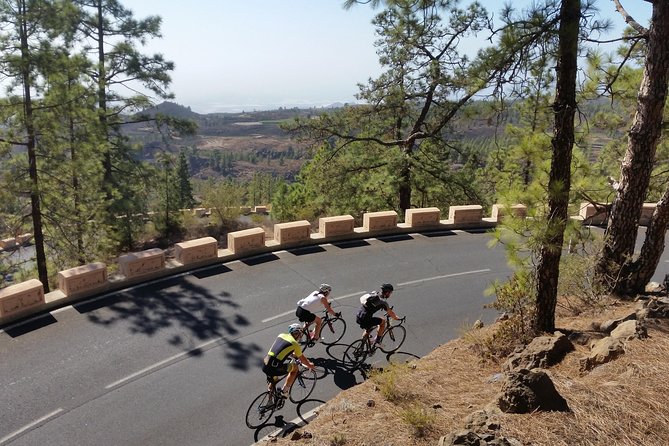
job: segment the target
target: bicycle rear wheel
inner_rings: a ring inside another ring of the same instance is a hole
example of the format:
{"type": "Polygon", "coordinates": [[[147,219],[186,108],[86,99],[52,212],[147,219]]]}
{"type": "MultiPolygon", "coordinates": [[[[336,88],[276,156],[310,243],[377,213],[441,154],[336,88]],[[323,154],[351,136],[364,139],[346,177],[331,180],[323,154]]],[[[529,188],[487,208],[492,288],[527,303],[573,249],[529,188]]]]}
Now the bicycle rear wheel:
{"type": "Polygon", "coordinates": [[[293,403],[299,403],[307,399],[311,394],[315,386],[317,378],[315,370],[307,369],[299,371],[297,376],[292,386],[291,386],[289,398],[293,403]]]}
{"type": "Polygon", "coordinates": [[[368,355],[368,350],[367,352],[366,346],[362,339],[358,339],[349,345],[345,351],[343,355],[342,361],[345,365],[349,365],[353,367],[357,367],[363,362],[364,362],[368,355]]]}
{"type": "Polygon", "coordinates": [[[252,429],[255,429],[265,424],[272,415],[275,409],[275,404],[272,399],[271,393],[269,391],[265,391],[255,398],[249,407],[246,413],[246,426],[252,429]]]}
{"type": "Polygon", "coordinates": [[[321,329],[321,335],[323,344],[327,345],[331,345],[335,344],[341,340],[345,333],[346,329],[346,323],[344,319],[340,317],[336,317],[324,323],[321,329]]]}
{"type": "Polygon", "coordinates": [[[396,325],[388,328],[386,332],[385,332],[381,341],[380,348],[384,353],[391,353],[395,352],[400,348],[404,341],[406,337],[406,329],[401,325],[396,325]]]}

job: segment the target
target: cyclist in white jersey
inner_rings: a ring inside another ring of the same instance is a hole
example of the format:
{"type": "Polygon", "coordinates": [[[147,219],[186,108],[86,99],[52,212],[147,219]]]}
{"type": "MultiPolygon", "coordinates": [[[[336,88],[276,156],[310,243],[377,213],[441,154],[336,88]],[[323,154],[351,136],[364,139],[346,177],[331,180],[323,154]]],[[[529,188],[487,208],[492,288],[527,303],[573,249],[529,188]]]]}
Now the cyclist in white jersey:
{"type": "Polygon", "coordinates": [[[332,290],[331,286],[327,284],[321,284],[318,290],[316,290],[304,298],[297,302],[296,315],[301,322],[306,322],[308,323],[315,322],[315,330],[309,335],[311,340],[320,340],[320,336],[322,324],[322,319],[314,313],[318,312],[324,306],[327,312],[335,316],[338,315],[331,307],[327,298],[332,290]]]}

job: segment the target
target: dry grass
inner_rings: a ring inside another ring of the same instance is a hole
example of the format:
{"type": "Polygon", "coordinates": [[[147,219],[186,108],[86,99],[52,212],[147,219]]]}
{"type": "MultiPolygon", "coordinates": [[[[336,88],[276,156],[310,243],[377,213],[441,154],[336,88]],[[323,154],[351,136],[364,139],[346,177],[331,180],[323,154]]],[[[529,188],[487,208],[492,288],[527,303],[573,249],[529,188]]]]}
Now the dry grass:
{"type": "MultiPolygon", "coordinates": [[[[481,360],[465,340],[459,339],[439,347],[430,354],[403,367],[394,367],[388,376],[378,375],[355,387],[341,393],[322,408],[319,415],[307,426],[299,430],[311,432],[313,438],[292,441],[287,438],[277,439],[276,445],[405,445],[436,445],[441,436],[463,429],[465,416],[492,403],[502,384],[491,377],[500,372],[499,364],[481,360]],[[374,401],[374,407],[367,406],[369,399],[374,401]]],[[[549,373],[558,390],[567,400],[572,411],[568,413],[537,413],[526,415],[499,414],[495,420],[501,424],[501,435],[518,439],[526,445],[628,445],[640,446],[664,445],[669,443],[669,411],[666,407],[666,399],[669,394],[669,322],[662,325],[650,326],[648,339],[629,341],[626,345],[626,354],[613,362],[599,367],[584,375],[579,372],[579,358],[585,355],[586,347],[580,346],[560,364],[550,369],[549,373]]],[[[593,313],[559,319],[558,325],[565,328],[590,329],[593,321],[599,322],[628,313],[633,309],[634,303],[609,303],[604,310],[600,308],[593,313]]]]}

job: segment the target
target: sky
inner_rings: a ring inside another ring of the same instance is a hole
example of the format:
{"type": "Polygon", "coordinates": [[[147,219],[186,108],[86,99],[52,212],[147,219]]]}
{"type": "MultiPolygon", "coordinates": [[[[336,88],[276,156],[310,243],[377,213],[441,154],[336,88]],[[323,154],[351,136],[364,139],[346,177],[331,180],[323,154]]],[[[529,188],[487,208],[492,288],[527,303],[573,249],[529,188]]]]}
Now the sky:
{"type": "MultiPolygon", "coordinates": [[[[149,41],[143,49],[144,53],[161,53],[175,64],[171,87],[176,102],[200,113],[250,111],[299,106],[324,106],[334,103],[354,102],[359,84],[381,73],[374,43],[376,39],[371,21],[376,12],[368,5],[358,5],[348,10],[342,9],[343,0],[169,0],[121,0],[122,5],[133,11],[136,19],[158,14],[162,19],[162,38],[149,41]]],[[[638,0],[622,0],[623,4],[638,21],[645,24],[650,16],[651,4],[638,0]]],[[[611,18],[622,28],[622,18],[616,13],[612,0],[597,0],[602,16],[611,18]]],[[[496,13],[502,5],[502,0],[482,0],[483,6],[496,13]]],[[[512,3],[517,7],[529,4],[530,0],[516,0],[512,3]]]]}

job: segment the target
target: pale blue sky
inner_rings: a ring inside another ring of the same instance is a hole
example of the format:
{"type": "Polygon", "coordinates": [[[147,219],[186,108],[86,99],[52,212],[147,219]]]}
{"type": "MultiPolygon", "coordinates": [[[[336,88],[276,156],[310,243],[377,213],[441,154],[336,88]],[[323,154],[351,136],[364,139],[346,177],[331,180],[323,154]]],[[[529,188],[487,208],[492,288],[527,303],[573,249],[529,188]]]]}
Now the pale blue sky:
{"type": "MultiPolygon", "coordinates": [[[[171,91],[176,95],[175,101],[202,113],[275,108],[279,106],[321,106],[336,102],[353,102],[358,84],[380,73],[374,46],[374,29],[370,22],[376,12],[367,5],[359,5],[348,10],[342,8],[343,0],[191,0],[120,0],[140,18],[155,14],[161,16],[163,38],[150,41],[144,51],[162,53],[176,64],[171,91]]],[[[621,0],[636,19],[645,24],[650,16],[651,4],[638,0],[621,0]]],[[[622,19],[616,14],[612,0],[597,0],[602,15],[613,18],[622,27],[622,19]]],[[[483,5],[496,13],[503,3],[499,0],[482,0],[483,5]]],[[[517,7],[529,4],[530,0],[517,0],[512,3],[517,7]]]]}

